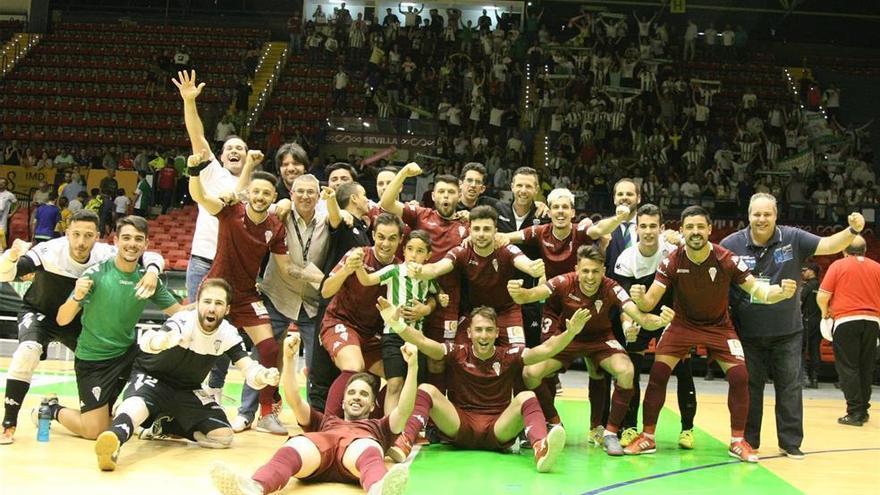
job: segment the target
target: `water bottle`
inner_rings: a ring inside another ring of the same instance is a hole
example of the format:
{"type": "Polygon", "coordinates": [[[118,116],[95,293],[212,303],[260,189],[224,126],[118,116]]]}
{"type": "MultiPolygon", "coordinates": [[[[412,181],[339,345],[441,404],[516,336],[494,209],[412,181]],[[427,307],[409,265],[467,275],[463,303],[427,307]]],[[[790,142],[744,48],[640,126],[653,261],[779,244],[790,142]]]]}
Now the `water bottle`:
{"type": "Polygon", "coordinates": [[[50,426],[52,418],[52,413],[47,399],[44,398],[41,403],[38,413],[38,418],[37,441],[40,442],[48,442],[49,438],[50,426]]]}

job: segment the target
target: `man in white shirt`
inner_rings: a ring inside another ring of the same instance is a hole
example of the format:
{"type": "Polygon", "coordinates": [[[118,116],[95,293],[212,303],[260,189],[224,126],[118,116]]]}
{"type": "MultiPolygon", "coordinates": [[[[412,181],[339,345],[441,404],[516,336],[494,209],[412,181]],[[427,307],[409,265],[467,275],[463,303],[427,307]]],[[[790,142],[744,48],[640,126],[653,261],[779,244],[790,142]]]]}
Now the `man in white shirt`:
{"type": "Polygon", "coordinates": [[[0,178],[0,251],[5,250],[7,245],[6,240],[7,225],[9,217],[13,214],[17,208],[17,199],[14,194],[7,189],[8,185],[7,179],[3,178],[0,178]]]}
{"type": "Polygon", "coordinates": [[[221,120],[217,124],[215,128],[214,139],[216,145],[221,146],[226,140],[228,136],[235,134],[236,130],[228,115],[224,115],[221,120]]]}

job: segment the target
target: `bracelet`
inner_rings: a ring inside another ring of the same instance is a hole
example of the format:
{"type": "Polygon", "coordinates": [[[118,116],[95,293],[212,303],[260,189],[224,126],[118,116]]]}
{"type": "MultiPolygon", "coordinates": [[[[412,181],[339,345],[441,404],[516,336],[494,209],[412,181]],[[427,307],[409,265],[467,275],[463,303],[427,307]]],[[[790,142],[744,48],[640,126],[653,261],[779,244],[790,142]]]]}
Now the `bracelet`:
{"type": "Polygon", "coordinates": [[[210,161],[205,161],[194,167],[189,167],[188,172],[190,176],[195,176],[199,175],[201,171],[208,167],[212,162],[210,161]]]}
{"type": "Polygon", "coordinates": [[[79,304],[80,303],[84,300],[84,297],[80,299],[78,299],[74,296],[70,298],[75,302],[79,304]]]}
{"type": "Polygon", "coordinates": [[[850,225],[849,229],[848,229],[851,234],[855,236],[860,234],[860,231],[857,231],[852,227],[850,225]]]}

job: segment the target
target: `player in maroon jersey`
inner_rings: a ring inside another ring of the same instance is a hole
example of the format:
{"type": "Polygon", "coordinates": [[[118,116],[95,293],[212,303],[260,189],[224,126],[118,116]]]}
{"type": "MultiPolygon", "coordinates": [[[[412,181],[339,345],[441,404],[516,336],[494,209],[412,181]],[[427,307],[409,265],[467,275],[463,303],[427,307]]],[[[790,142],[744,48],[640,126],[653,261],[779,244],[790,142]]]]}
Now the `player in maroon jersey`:
{"type": "Polygon", "coordinates": [[[523,391],[513,395],[514,384],[522,375],[524,366],[545,361],[567,346],[581,330],[589,318],[587,310],[577,310],[566,323],[566,331],[533,348],[518,346],[495,346],[498,333],[495,310],[483,305],[472,310],[467,334],[470,340],[467,344],[437,343],[405,323],[399,309],[384,298],[379,298],[377,305],[387,325],[406,341],[415,344],[421,352],[433,359],[445,361],[449,380],[449,398],[431,384],[420,384],[413,414],[404,431],[388,455],[398,462],[406,458],[417,435],[429,415],[443,435],[460,448],[499,451],[510,447],[523,427],[533,448],[538,472],[548,472],[564,447],[566,433],[560,424],[548,430],[544,416],[533,392],[523,391]]]}
{"type": "MultiPolygon", "coordinates": [[[[470,211],[470,241],[468,246],[459,246],[449,251],[444,258],[432,263],[421,265],[414,263],[408,264],[409,273],[416,279],[433,279],[452,273],[460,274],[469,282],[470,307],[485,306],[492,307],[497,313],[497,324],[499,332],[498,345],[525,345],[520,306],[513,301],[505,289],[508,281],[515,276],[517,269],[536,278],[544,277],[544,260],[531,260],[516,247],[512,245],[496,248],[497,221],[498,215],[496,210],[489,206],[479,206],[470,211]]],[[[465,341],[463,333],[459,332],[458,342],[465,341]]]]}
{"type": "Polygon", "coordinates": [[[692,346],[703,345],[708,348],[711,360],[717,360],[729,381],[728,406],[731,417],[731,436],[729,455],[746,462],[758,462],[758,455],[743,437],[749,405],[748,378],[742,347],[728,314],[728,298],[731,283],[735,284],[752,296],[754,303],[772,304],[793,296],[798,288],[795,280],[783,279],[780,285],[770,285],[755,278],[750,272],[744,261],[725,248],[708,241],[711,230],[710,214],[701,206],[691,206],[682,211],[680,228],[686,244],[669,254],[659,265],[653,283],[646,292],[644,285],[633,285],[630,290],[631,299],[644,311],[651,311],[668,288],[673,290],[673,304],[676,315],[658,342],[643,403],[643,433],[624,449],[626,454],[652,453],[656,451],[654,436],[657,420],[665,399],[667,382],[678,361],[688,354],[692,346]]]}
{"type": "MultiPolygon", "coordinates": [[[[602,440],[606,452],[613,456],[624,455],[616,435],[633,393],[633,365],[621,344],[615,339],[612,330],[611,309],[617,307],[647,330],[655,330],[666,326],[674,315],[672,309],[664,307],[661,316],[643,313],[616,282],[605,276],[605,258],[595,246],[582,246],[578,249],[576,271],[554,277],[545,284],[530,289],[522,288],[523,280],[510,280],[508,287],[511,297],[520,304],[546,300],[542,325],[542,340],[549,339],[563,331],[562,325],[579,310],[587,310],[591,316],[584,331],[560,353],[542,363],[526,367],[523,375],[527,388],[536,390],[546,416],[553,422],[559,422],[553,402],[554,391],[539,387],[543,378],[570,366],[575,359],[582,357],[586,358],[591,379],[605,370],[616,380],[611,409],[602,440]]],[[[600,426],[606,393],[591,387],[591,430],[600,426]]]]}
{"type": "Polygon", "coordinates": [[[299,336],[294,334],[285,339],[282,384],[285,397],[304,433],[292,437],[277,451],[269,462],[257,470],[250,478],[237,474],[225,465],[217,464],[212,467],[211,476],[216,487],[225,495],[262,495],[275,492],[285,487],[291,477],[306,481],[358,483],[371,495],[397,495],[403,493],[408,479],[408,466],[398,464],[387,471],[384,462],[384,453],[396,436],[403,431],[412,413],[417,389],[418,354],[412,343],[402,346],[401,351],[407,364],[407,373],[398,406],[381,419],[370,419],[370,415],[377,406],[377,385],[375,377],[367,373],[356,374],[347,381],[343,405],[344,417],[326,415],[313,409],[301,398],[296,380],[296,357],[299,349],[299,336]]]}
{"type": "Polygon", "coordinates": [[[550,192],[548,199],[551,223],[531,226],[521,230],[504,234],[511,243],[534,246],[538,248],[544,261],[547,279],[572,271],[577,261],[577,253],[580,246],[603,242],[603,237],[608,235],[624,221],[631,212],[625,204],[618,207],[615,216],[606,218],[594,224],[588,218],[578,224],[573,223],[576,214],[574,195],[566,188],[557,188],[550,192]]]}
{"type": "MultiPolygon", "coordinates": [[[[251,180],[247,188],[247,204],[233,204],[230,197],[219,198],[208,195],[203,188],[199,174],[192,175],[189,182],[190,194],[197,203],[219,220],[216,257],[206,278],[223,278],[233,287],[232,302],[228,319],[236,327],[245,331],[259,351],[259,363],[267,368],[276,367],[279,350],[278,344],[274,338],[269,316],[255,285],[264,258],[270,253],[284,275],[288,274],[289,261],[285,239],[285,229],[283,223],[268,211],[277,196],[275,186],[277,179],[267,172],[257,171],[250,175],[251,180]]],[[[261,416],[274,415],[273,408],[278,388],[269,386],[260,390],[260,402],[261,416]]],[[[191,155],[188,166],[195,166],[200,159],[191,155]]],[[[206,161],[204,152],[201,160],[206,161]]]]}
{"type": "MultiPolygon", "coordinates": [[[[459,178],[449,175],[435,176],[432,197],[436,209],[424,208],[411,203],[405,205],[398,201],[405,179],[419,175],[423,172],[417,163],[409,163],[399,171],[383,193],[380,204],[382,209],[402,218],[403,222],[413,230],[424,230],[429,234],[432,250],[429,262],[435,262],[443,258],[452,249],[460,245],[467,236],[469,231],[467,222],[462,219],[467,215],[455,212],[460,196],[459,178]]],[[[438,342],[454,339],[457,333],[461,292],[460,281],[453,273],[436,279],[443,292],[449,296],[449,304],[444,308],[439,308],[426,318],[423,327],[426,336],[438,342]]],[[[429,375],[428,381],[444,389],[443,363],[429,360],[427,364],[429,375]]]]}
{"type": "Polygon", "coordinates": [[[399,261],[395,257],[401,238],[403,225],[400,219],[388,213],[382,213],[376,219],[373,230],[374,247],[353,248],[340,260],[325,280],[322,289],[322,296],[326,298],[332,297],[321,324],[320,336],[321,342],[341,372],[329,389],[325,411],[339,416],[344,392],[350,376],[365,370],[384,377],[381,350],[382,319],[373,304],[366,303],[386,293],[386,288],[380,285],[364,287],[353,274],[361,267],[371,273],[399,261]]]}

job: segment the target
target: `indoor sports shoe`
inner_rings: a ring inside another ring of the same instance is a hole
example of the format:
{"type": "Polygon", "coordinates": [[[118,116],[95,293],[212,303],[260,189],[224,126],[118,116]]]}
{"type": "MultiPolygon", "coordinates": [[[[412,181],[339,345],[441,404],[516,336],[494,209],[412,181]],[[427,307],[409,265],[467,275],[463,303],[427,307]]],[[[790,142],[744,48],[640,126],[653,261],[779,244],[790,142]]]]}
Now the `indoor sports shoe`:
{"type": "Polygon", "coordinates": [[[549,431],[548,435],[537,444],[534,449],[534,454],[536,463],[537,471],[541,473],[546,473],[550,471],[564,448],[566,437],[565,430],[560,426],[555,426],[549,431]]]}
{"type": "Polygon", "coordinates": [[[255,423],[254,427],[256,431],[280,435],[288,435],[288,430],[280,421],[277,414],[273,412],[273,413],[263,416],[255,423]]]}
{"type": "Polygon", "coordinates": [[[689,450],[694,449],[695,445],[695,438],[693,430],[683,430],[680,432],[678,444],[680,448],[689,450]]]}
{"type": "Polygon", "coordinates": [[[166,440],[175,440],[180,438],[179,436],[171,435],[164,433],[164,425],[173,421],[172,416],[164,415],[156,419],[148,428],[144,428],[139,432],[138,437],[141,440],[153,440],[157,441],[166,440]]]}
{"type": "Polygon", "coordinates": [[[622,432],[620,440],[620,444],[622,447],[626,447],[632,443],[636,439],[640,436],[636,428],[627,428],[622,432]]]}
{"type": "Polygon", "coordinates": [[[412,449],[412,445],[401,433],[398,437],[393,446],[388,450],[387,455],[394,463],[403,463],[411,453],[412,449]]]}
{"type": "Polygon", "coordinates": [[[756,452],[752,448],[748,442],[744,440],[740,440],[730,444],[729,450],[728,452],[731,457],[735,457],[744,462],[757,463],[759,458],[756,452]]]}
{"type": "Polygon", "coordinates": [[[230,423],[232,428],[235,433],[239,433],[244,431],[250,429],[252,425],[252,420],[247,418],[239,413],[230,423]]]}
{"type": "Polygon", "coordinates": [[[842,425],[853,426],[857,426],[859,427],[863,426],[864,421],[861,416],[848,414],[844,416],[839,418],[838,418],[837,422],[842,425]]]}
{"type": "Polygon", "coordinates": [[[117,436],[111,431],[104,431],[97,437],[94,449],[97,459],[98,466],[101,471],[114,471],[116,466],[121,444],[117,436]]]}
{"type": "Polygon", "coordinates": [[[16,430],[16,426],[8,425],[4,424],[3,427],[2,433],[0,433],[0,445],[8,445],[14,443],[14,435],[16,430]]]}
{"type": "Polygon", "coordinates": [[[609,456],[620,456],[624,455],[624,451],[621,445],[619,440],[615,434],[605,435],[604,436],[603,440],[604,444],[604,448],[606,452],[609,456]]]}
{"type": "Polygon", "coordinates": [[[656,444],[654,438],[648,437],[645,433],[641,433],[632,443],[623,450],[626,455],[631,455],[652,454],[656,452],[656,444]]]}
{"type": "Polygon", "coordinates": [[[780,453],[789,458],[795,460],[801,460],[805,458],[805,454],[797,447],[780,447],[779,450],[780,453]]]}
{"type": "Polygon", "coordinates": [[[254,480],[238,474],[226,465],[221,463],[214,463],[210,469],[210,476],[215,487],[223,495],[263,495],[263,489],[261,485],[254,480]]]}
{"type": "Polygon", "coordinates": [[[594,446],[599,447],[604,445],[604,438],[603,440],[604,432],[604,427],[600,425],[590,430],[588,437],[588,442],[594,446]]]}
{"type": "Polygon", "coordinates": [[[398,464],[387,471],[384,477],[380,480],[372,485],[366,495],[399,495],[404,492],[408,481],[408,465],[398,464]]]}

